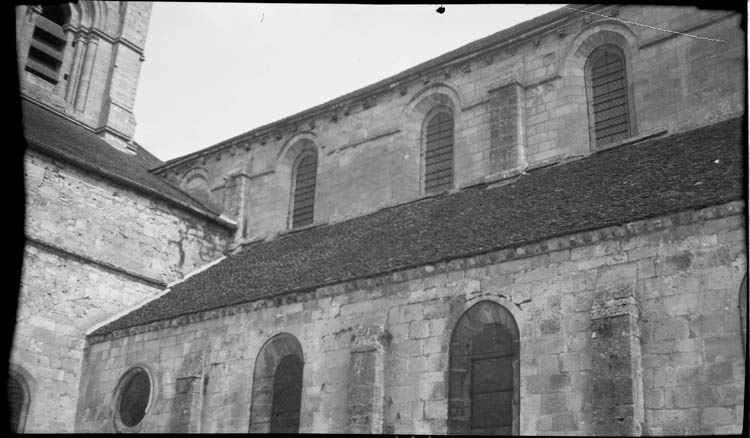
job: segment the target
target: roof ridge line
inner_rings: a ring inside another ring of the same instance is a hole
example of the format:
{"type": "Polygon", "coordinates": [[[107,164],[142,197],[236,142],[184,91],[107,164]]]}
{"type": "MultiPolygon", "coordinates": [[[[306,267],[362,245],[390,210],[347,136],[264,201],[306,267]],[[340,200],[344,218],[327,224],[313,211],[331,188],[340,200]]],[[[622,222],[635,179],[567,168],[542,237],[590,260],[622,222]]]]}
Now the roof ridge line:
{"type": "MultiPolygon", "coordinates": [[[[296,113],[262,125],[188,154],[168,160],[164,164],[153,169],[155,171],[160,171],[185,161],[229,147],[234,143],[256,134],[262,134],[266,131],[273,132],[273,127],[290,123],[295,120],[312,117],[353,100],[360,99],[377,92],[395,87],[399,83],[408,82],[422,74],[429,72],[439,67],[459,62],[464,59],[476,57],[479,52],[495,49],[499,46],[508,45],[541,33],[549,31],[548,27],[554,28],[553,24],[565,20],[579,12],[561,7],[540,16],[534,17],[512,26],[498,31],[486,36],[469,42],[457,48],[439,55],[375,82],[296,113]],[[517,28],[518,35],[511,35],[500,41],[492,42],[493,38],[504,32],[508,32],[517,28]],[[540,20],[544,19],[548,21],[537,25],[532,29],[522,31],[527,24],[535,20],[540,20]],[[443,57],[450,58],[438,62],[443,57]]],[[[586,9],[590,8],[607,7],[607,5],[591,4],[585,4],[580,7],[586,9]]]]}

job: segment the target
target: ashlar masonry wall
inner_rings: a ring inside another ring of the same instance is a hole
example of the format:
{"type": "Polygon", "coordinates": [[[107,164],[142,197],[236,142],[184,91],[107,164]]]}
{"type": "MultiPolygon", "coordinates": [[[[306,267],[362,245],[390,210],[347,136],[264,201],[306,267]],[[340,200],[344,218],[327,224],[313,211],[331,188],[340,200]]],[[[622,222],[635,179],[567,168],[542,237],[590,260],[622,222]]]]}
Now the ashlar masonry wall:
{"type": "Polygon", "coordinates": [[[238,238],[250,240],[272,236],[289,228],[292,168],[300,143],[308,143],[317,150],[318,166],[314,223],[336,222],[422,197],[424,165],[422,125],[427,112],[438,106],[448,107],[454,115],[454,188],[505,178],[525,170],[597,150],[589,131],[589,112],[584,71],[586,59],[595,47],[616,44],[625,54],[632,129],[631,140],[667,132],[672,135],[744,113],[744,87],[745,39],[740,16],[730,11],[704,10],[690,7],[606,6],[572,14],[566,18],[513,40],[417,74],[368,93],[254,130],[162,167],[159,174],[186,188],[196,173],[201,173],[207,197],[242,225],[238,238]],[[695,38],[632,24],[639,23],[699,36],[695,38]]]}
{"type": "Polygon", "coordinates": [[[230,231],[207,220],[171,206],[160,200],[151,199],[122,186],[115,185],[101,177],[65,164],[29,149],[25,156],[25,170],[27,201],[26,214],[26,233],[30,238],[71,251],[162,283],[171,282],[219,257],[224,248],[230,231]]]}
{"type": "Polygon", "coordinates": [[[158,293],[162,289],[155,284],[141,281],[64,254],[30,244],[25,249],[23,270],[10,363],[24,370],[30,387],[30,400],[24,433],[73,432],[74,420],[86,331],[101,321],[158,293]]]}
{"type": "Polygon", "coordinates": [[[87,172],[72,167],[29,149],[25,156],[26,190],[26,244],[17,313],[17,318],[10,360],[11,366],[22,370],[30,385],[31,400],[24,432],[73,432],[85,332],[110,317],[160,293],[168,283],[220,257],[230,232],[217,225],[179,210],[161,201],[153,200],[87,172]]]}
{"type": "Polygon", "coordinates": [[[91,339],[86,351],[76,425],[77,432],[113,432],[114,392],[123,373],[135,365],[149,369],[155,386],[149,408],[137,431],[166,432],[180,429],[204,432],[247,432],[249,424],[253,374],[259,352],[268,339],[282,333],[294,336],[302,347],[304,364],[300,432],[375,432],[440,434],[447,433],[449,344],[455,323],[470,306],[490,301],[510,311],[520,331],[520,434],[599,435],[624,430],[654,434],[703,433],[740,433],[745,368],[737,307],[741,281],[747,270],[744,202],[733,203],[545,240],[537,243],[327,287],[152,324],[91,339]],[[181,380],[194,380],[190,409],[183,409],[181,380]],[[608,352],[611,340],[627,348],[608,352]]]}

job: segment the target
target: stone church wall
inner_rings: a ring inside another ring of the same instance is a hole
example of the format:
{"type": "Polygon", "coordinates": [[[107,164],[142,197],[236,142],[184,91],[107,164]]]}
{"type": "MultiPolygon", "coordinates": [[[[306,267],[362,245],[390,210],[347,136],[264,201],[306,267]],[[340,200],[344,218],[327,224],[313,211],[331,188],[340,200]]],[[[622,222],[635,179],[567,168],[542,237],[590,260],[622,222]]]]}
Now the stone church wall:
{"type": "Polygon", "coordinates": [[[72,432],[73,428],[86,330],[160,292],[166,284],[222,256],[228,232],[216,225],[107,181],[100,177],[64,164],[32,150],[25,153],[26,193],[26,245],[21,280],[16,325],[10,362],[14,366],[20,366],[39,385],[31,391],[32,397],[25,432],[72,432]]]}
{"type": "Polygon", "coordinates": [[[247,432],[249,425],[256,357],[269,339],[284,332],[300,342],[304,357],[300,432],[372,432],[440,434],[447,433],[449,344],[455,323],[468,308],[484,301],[496,302],[513,314],[520,336],[520,434],[598,435],[620,426],[597,423],[595,410],[609,404],[627,414],[622,416],[629,429],[651,434],[739,433],[742,422],[744,369],[738,309],[740,283],[747,270],[743,201],[545,240],[533,244],[317,289],[130,329],[90,340],[86,351],[76,425],[77,432],[113,432],[113,395],[120,377],[135,364],[149,370],[156,389],[139,431],[247,432]],[[618,351],[607,351],[612,341],[633,343],[618,351]],[[625,303],[630,312],[621,313],[618,303],[625,303]]]}
{"type": "Polygon", "coordinates": [[[74,420],[85,340],[85,332],[94,325],[156,294],[161,290],[156,285],[143,282],[102,267],[30,244],[26,246],[15,330],[10,363],[20,365],[37,383],[31,391],[31,400],[24,432],[73,432],[74,420]]]}
{"type": "Polygon", "coordinates": [[[228,234],[227,230],[156,200],[148,198],[129,189],[116,186],[100,177],[61,163],[33,151],[26,151],[25,164],[27,195],[26,220],[26,234],[34,238],[118,267],[158,282],[166,283],[171,282],[221,256],[228,234]]]}
{"type": "Polygon", "coordinates": [[[363,95],[254,130],[182,159],[160,170],[160,174],[178,184],[188,183],[185,177],[199,169],[206,174],[207,196],[241,224],[243,238],[251,240],[285,231],[289,226],[292,167],[300,142],[310,142],[318,151],[318,171],[314,219],[316,223],[335,222],[365,214],[386,206],[412,201],[423,196],[422,124],[428,111],[438,105],[448,106],[454,114],[454,188],[459,188],[520,173],[526,165],[533,167],[594,151],[590,138],[584,67],[587,54],[595,47],[606,44],[621,45],[627,60],[627,76],[635,138],[665,131],[674,134],[742,114],[744,107],[744,66],[746,49],[739,15],[726,11],[712,11],[681,7],[633,6],[598,8],[600,16],[578,13],[548,29],[499,48],[486,50],[363,95]],[[617,20],[647,23],[696,36],[690,38],[617,20]]]}

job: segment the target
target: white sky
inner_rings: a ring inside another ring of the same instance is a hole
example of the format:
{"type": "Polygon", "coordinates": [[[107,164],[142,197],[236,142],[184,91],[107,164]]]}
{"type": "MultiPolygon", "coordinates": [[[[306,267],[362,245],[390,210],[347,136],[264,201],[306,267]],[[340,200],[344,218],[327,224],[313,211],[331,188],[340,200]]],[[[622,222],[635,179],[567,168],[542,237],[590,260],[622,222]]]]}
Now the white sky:
{"type": "Polygon", "coordinates": [[[373,83],[473,41],[561,7],[557,5],[446,5],[444,14],[434,12],[438,5],[292,5],[249,3],[164,3],[154,2],[135,107],[137,124],[135,140],[162,160],[167,160],[211,146],[226,139],[314,106],[373,83]]]}

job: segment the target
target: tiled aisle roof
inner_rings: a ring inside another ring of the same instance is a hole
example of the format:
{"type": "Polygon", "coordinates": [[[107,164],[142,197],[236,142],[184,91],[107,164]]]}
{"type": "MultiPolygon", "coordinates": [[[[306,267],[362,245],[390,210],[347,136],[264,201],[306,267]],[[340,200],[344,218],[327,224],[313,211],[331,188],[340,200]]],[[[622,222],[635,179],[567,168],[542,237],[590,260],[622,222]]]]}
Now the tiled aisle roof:
{"type": "Polygon", "coordinates": [[[534,242],[544,238],[609,226],[683,210],[725,203],[743,198],[743,162],[744,128],[741,118],[664,138],[606,150],[579,160],[530,172],[511,184],[492,188],[469,188],[456,193],[390,208],[343,222],[286,235],[271,241],[249,245],[240,252],[173,287],[169,293],[95,331],[92,335],[101,335],[117,330],[184,315],[256,300],[288,292],[307,290],[320,286],[534,242]]]}

